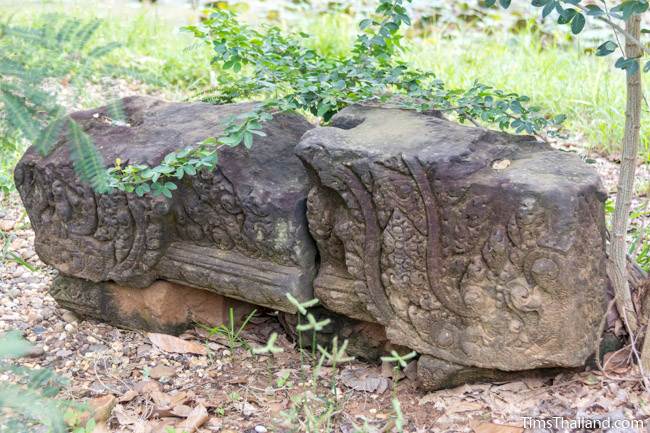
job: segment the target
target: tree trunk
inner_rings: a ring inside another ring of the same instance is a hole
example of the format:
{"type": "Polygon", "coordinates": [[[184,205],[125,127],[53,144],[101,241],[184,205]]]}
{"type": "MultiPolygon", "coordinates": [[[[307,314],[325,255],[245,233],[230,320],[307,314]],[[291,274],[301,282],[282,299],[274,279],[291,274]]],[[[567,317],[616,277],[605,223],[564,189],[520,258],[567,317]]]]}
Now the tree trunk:
{"type": "MultiPolygon", "coordinates": [[[[626,261],[627,249],[626,235],[628,227],[629,216],[634,189],[635,175],[640,138],[640,121],[642,97],[641,78],[640,67],[633,73],[627,72],[627,93],[626,116],[622,155],[613,223],[608,268],[608,272],[613,285],[617,308],[620,315],[624,320],[630,334],[637,333],[638,323],[631,296],[630,288],[627,277],[626,261]]],[[[626,31],[638,40],[640,36],[640,26],[641,16],[635,14],[626,21],[626,31]]],[[[626,40],[625,53],[627,58],[640,58],[642,53],[640,47],[627,37],[626,40]]]]}

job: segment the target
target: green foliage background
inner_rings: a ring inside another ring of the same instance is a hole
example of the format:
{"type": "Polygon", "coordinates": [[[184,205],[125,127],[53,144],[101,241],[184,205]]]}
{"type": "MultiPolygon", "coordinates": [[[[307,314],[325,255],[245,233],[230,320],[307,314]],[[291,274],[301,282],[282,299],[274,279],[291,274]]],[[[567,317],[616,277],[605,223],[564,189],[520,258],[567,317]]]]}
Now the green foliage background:
{"type": "MultiPolygon", "coordinates": [[[[567,128],[581,144],[599,152],[617,152],[621,140],[624,103],[624,85],[621,72],[611,68],[614,59],[596,58],[591,52],[606,30],[589,28],[578,37],[572,36],[569,31],[554,24],[552,19],[540,20],[538,12],[524,6],[527,2],[515,2],[508,11],[482,8],[479,1],[458,1],[436,0],[416,2],[416,13],[413,25],[403,43],[408,47],[402,57],[410,64],[443,77],[450,87],[468,88],[478,77],[485,84],[526,95],[549,112],[567,114],[567,128]]],[[[0,16],[11,17],[13,23],[36,27],[48,21],[48,13],[55,12],[83,19],[100,16],[103,21],[93,37],[93,45],[117,41],[121,46],[101,60],[125,69],[139,69],[146,79],[136,81],[136,91],[153,92],[174,100],[191,97],[217,79],[219,74],[209,68],[209,48],[193,42],[191,35],[179,32],[179,27],[196,19],[197,13],[185,8],[131,7],[134,2],[124,2],[124,7],[109,8],[102,3],[83,1],[61,3],[57,1],[25,3],[8,0],[0,5],[0,16]]],[[[244,20],[255,23],[270,22],[293,31],[304,31],[314,35],[306,43],[320,53],[344,55],[352,49],[358,18],[374,8],[376,1],[351,1],[329,2],[288,2],[230,1],[229,6],[243,13],[244,20]]],[[[10,170],[24,146],[3,135],[0,185],[10,186],[10,170]]],[[[74,108],[95,106],[105,101],[105,95],[82,92],[74,108]]],[[[643,131],[642,156],[650,161],[649,132],[646,126],[643,131]]],[[[103,73],[95,71],[88,78],[95,83],[101,79],[103,73]]]]}

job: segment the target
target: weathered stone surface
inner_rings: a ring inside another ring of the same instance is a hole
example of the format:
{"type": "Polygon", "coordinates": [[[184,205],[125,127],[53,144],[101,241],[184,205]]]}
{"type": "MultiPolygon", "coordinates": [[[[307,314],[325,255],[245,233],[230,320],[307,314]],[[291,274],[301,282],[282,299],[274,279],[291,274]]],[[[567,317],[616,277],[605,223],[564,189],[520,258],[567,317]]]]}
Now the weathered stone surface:
{"type": "MultiPolygon", "coordinates": [[[[451,366],[450,375],[466,374],[466,367],[512,371],[555,366],[572,367],[582,365],[594,349],[598,323],[604,312],[607,280],[605,275],[603,193],[598,176],[575,155],[555,150],[529,137],[520,137],[459,125],[437,117],[403,110],[353,106],[334,116],[333,126],[307,131],[296,151],[311,172],[316,183],[308,197],[308,222],[320,253],[320,268],[315,283],[315,294],[327,308],[347,316],[384,325],[389,339],[451,366]]],[[[430,383],[445,383],[440,377],[430,383]]]]}
{"type": "MultiPolygon", "coordinates": [[[[180,181],[172,199],[137,196],[118,192],[99,195],[75,176],[63,136],[53,152],[44,159],[31,147],[15,169],[16,183],[35,232],[35,248],[41,259],[64,274],[95,282],[113,281],[132,287],[147,287],[160,278],[212,290],[223,295],[290,312],[295,310],[285,297],[286,291],[303,300],[312,298],[312,282],[315,272],[315,249],[306,224],[305,203],[310,184],[308,176],[293,151],[300,138],[312,125],[298,115],[279,115],[265,126],[266,137],[258,137],[251,153],[242,146],[219,150],[219,166],[213,173],[203,173],[180,181]]],[[[119,157],[123,163],[157,165],[167,153],[187,147],[209,137],[218,136],[233,116],[250,111],[252,104],[222,105],[168,103],[150,98],[132,97],[121,101],[127,124],[111,121],[108,107],[76,113],[72,116],[95,143],[109,166],[119,157]]]]}
{"type": "Polygon", "coordinates": [[[562,372],[566,372],[566,369],[554,368],[510,372],[494,369],[486,369],[466,366],[455,363],[451,363],[428,355],[423,355],[417,361],[417,379],[419,387],[428,390],[433,390],[456,387],[467,383],[486,382],[501,382],[519,380],[526,378],[536,377],[541,378],[549,378],[557,375],[562,372]]]}
{"type": "Polygon", "coordinates": [[[493,369],[485,369],[470,367],[456,363],[452,363],[427,355],[422,355],[417,362],[417,371],[418,385],[424,389],[431,390],[456,387],[465,383],[485,382],[494,381],[506,381],[515,377],[518,373],[509,372],[493,369]]]}
{"type": "Polygon", "coordinates": [[[229,323],[229,309],[233,308],[235,321],[239,322],[255,308],[252,304],[230,299],[212,292],[165,281],[157,281],[147,288],[135,288],[108,282],[95,283],[72,277],[58,276],[50,289],[50,293],[60,305],[86,317],[94,318],[123,328],[171,334],[177,334],[197,324],[216,326],[229,323]]]}

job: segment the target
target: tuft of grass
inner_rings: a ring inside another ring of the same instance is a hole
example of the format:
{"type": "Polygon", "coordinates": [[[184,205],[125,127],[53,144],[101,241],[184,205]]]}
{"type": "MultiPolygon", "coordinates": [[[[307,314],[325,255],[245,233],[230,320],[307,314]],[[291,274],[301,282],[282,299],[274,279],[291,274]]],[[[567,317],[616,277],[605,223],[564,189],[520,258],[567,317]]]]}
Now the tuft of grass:
{"type": "MultiPolygon", "coordinates": [[[[356,34],[356,30],[357,20],[349,15],[341,14],[333,14],[329,13],[310,17],[298,22],[299,30],[309,35],[305,45],[316,50],[321,54],[334,57],[343,57],[350,53],[356,34]]],[[[283,26],[290,30],[294,28],[286,24],[283,26]]]]}
{"type": "Polygon", "coordinates": [[[211,327],[203,326],[203,328],[207,330],[210,336],[217,335],[221,335],[227,339],[229,348],[231,351],[239,347],[245,347],[247,350],[250,349],[247,342],[243,339],[241,335],[245,328],[257,312],[256,308],[246,316],[239,327],[236,326],[236,322],[234,308],[230,306],[229,311],[229,320],[227,324],[222,324],[215,327],[211,327]]]}
{"type": "Polygon", "coordinates": [[[211,71],[210,62],[211,56],[209,48],[197,43],[191,34],[182,31],[181,27],[199,18],[196,12],[185,8],[161,7],[144,4],[136,9],[133,4],[123,3],[112,7],[82,0],[64,1],[57,0],[24,6],[10,5],[0,5],[0,17],[11,17],[12,23],[33,27],[47,23],[51,14],[61,14],[83,20],[94,18],[102,19],[102,23],[94,35],[92,42],[98,45],[116,41],[121,47],[103,58],[103,65],[115,65],[120,68],[111,68],[107,71],[97,69],[94,77],[98,79],[107,74],[131,77],[149,84],[169,99],[186,99],[194,92],[210,84],[211,71]]]}

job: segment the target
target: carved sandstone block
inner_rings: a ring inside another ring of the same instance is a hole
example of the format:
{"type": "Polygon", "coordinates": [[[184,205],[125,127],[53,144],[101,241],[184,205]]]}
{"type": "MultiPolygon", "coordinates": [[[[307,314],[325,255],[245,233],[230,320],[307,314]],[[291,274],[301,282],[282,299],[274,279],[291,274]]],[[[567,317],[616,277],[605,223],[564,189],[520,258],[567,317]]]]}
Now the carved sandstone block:
{"type": "MultiPolygon", "coordinates": [[[[98,194],[76,176],[68,156],[65,135],[51,154],[44,158],[30,147],[15,169],[16,184],[35,231],[35,249],[42,260],[67,275],[95,282],[112,281],[132,287],[146,287],[161,279],[207,289],[223,295],[290,312],[295,310],[286,300],[286,291],[303,300],[313,297],[312,282],[315,272],[315,247],[306,227],[305,204],[310,182],[305,170],[293,151],[300,138],[312,126],[298,115],[279,115],[265,126],[266,137],[258,137],[251,153],[243,147],[220,149],[218,169],[183,178],[171,199],[122,193],[98,194]]],[[[123,99],[119,105],[127,122],[113,122],[108,106],[71,115],[95,143],[109,166],[119,157],[123,163],[158,165],[166,154],[195,144],[209,137],[219,136],[231,117],[251,111],[252,104],[222,105],[168,103],[150,98],[134,97],[123,99]]]]}
{"type": "Polygon", "coordinates": [[[308,195],[309,228],[318,245],[321,260],[314,293],[327,308],[347,316],[384,325],[389,339],[393,342],[453,365],[512,371],[544,367],[582,365],[594,349],[598,324],[605,310],[606,273],[605,268],[603,193],[598,176],[575,155],[555,150],[529,137],[520,137],[459,125],[439,117],[401,110],[353,106],[335,116],[332,126],[307,131],[296,151],[313,175],[316,184],[308,195]]]}

